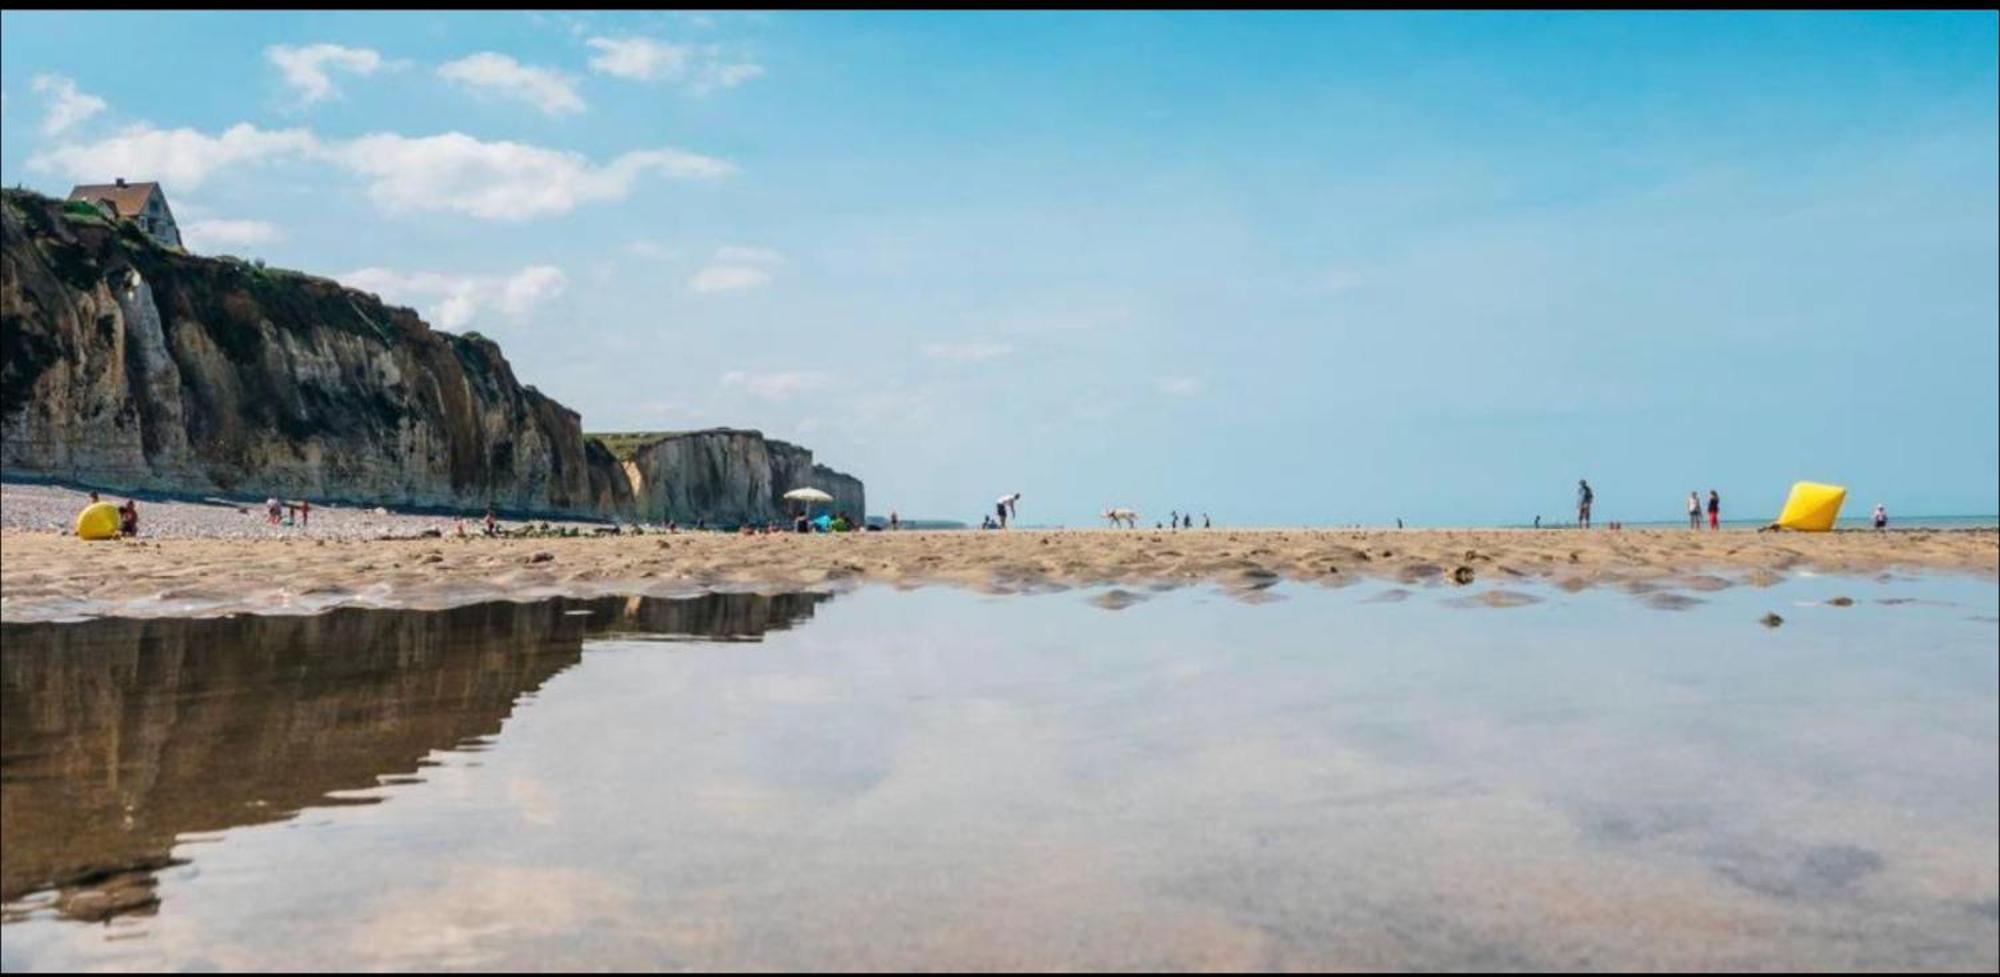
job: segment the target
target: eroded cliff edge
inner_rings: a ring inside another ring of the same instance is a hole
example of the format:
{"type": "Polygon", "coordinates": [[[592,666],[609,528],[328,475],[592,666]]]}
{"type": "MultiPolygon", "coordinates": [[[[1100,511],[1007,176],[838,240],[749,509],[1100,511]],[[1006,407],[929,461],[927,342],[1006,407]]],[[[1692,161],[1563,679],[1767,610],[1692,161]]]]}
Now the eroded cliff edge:
{"type": "Polygon", "coordinates": [[[810,450],[748,430],[721,428],[697,431],[605,435],[624,467],[637,517],[648,522],[674,521],[688,525],[700,518],[719,525],[788,521],[792,506],[783,499],[784,492],[803,487],[819,488],[834,497],[830,504],[813,507],[860,518],[866,513],[864,487],[859,479],[816,463],[810,450]]]}
{"type": "MultiPolygon", "coordinates": [[[[367,503],[603,518],[654,517],[636,501],[628,470],[605,446],[584,436],[578,414],[519,381],[497,345],[475,333],[461,336],[433,330],[414,312],[321,277],[163,250],[129,225],[113,224],[34,193],[9,190],[0,217],[0,465],[8,478],[52,478],[115,489],[299,497],[367,503]]],[[[796,488],[800,454],[811,472],[810,451],[734,431],[720,458],[705,450],[687,456],[689,467],[646,465],[647,491],[676,501],[675,518],[724,525],[774,513],[714,487],[739,481],[796,488]]]]}

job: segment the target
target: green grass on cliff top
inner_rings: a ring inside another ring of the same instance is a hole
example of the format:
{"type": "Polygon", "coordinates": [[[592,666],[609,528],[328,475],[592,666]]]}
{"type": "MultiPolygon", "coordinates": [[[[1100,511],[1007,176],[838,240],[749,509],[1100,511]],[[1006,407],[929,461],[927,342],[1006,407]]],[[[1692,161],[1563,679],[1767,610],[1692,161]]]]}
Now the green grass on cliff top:
{"type": "Polygon", "coordinates": [[[735,433],[758,434],[755,430],[736,429],[721,427],[696,430],[677,431],[621,432],[584,433],[585,438],[600,441],[619,461],[632,461],[641,448],[668,438],[692,434],[713,433],[735,433]]]}

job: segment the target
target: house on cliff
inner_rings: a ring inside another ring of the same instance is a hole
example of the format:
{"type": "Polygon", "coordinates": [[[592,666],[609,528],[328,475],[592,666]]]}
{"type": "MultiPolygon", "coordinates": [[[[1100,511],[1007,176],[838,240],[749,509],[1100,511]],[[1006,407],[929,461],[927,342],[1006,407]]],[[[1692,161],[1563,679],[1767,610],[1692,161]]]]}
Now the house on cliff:
{"type": "Polygon", "coordinates": [[[70,193],[68,200],[88,203],[98,208],[108,219],[132,221],[156,242],[165,247],[184,250],[176,222],[166,202],[164,193],[156,182],[129,183],[123,178],[117,178],[114,184],[78,185],[70,193]]]}

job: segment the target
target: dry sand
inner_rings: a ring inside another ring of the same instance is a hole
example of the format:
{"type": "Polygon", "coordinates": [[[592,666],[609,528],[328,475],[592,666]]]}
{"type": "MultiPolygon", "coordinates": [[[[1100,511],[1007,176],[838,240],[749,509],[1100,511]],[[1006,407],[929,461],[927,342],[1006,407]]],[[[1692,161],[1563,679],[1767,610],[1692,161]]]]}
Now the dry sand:
{"type": "Polygon", "coordinates": [[[1117,530],[917,532],[750,536],[698,533],[565,539],[275,540],[172,539],[87,542],[55,533],[8,530],[0,539],[0,619],[21,621],[92,615],[197,616],[231,613],[306,613],[334,606],[443,607],[485,600],[616,594],[677,595],[712,590],[825,590],[874,581],[904,587],[944,583],[998,594],[1116,585],[1121,591],[1098,602],[1109,609],[1136,604],[1146,591],[1206,583],[1253,602],[1279,580],[1331,587],[1371,579],[1406,587],[1475,587],[1489,607],[1517,604],[1521,587],[1546,594],[1612,586],[1658,603],[1660,593],[1766,586],[1802,572],[1874,576],[1889,571],[1941,571],[2000,576],[2000,533],[1990,529],[1795,534],[1669,530],[1430,530],[1292,530],[1117,530]]]}

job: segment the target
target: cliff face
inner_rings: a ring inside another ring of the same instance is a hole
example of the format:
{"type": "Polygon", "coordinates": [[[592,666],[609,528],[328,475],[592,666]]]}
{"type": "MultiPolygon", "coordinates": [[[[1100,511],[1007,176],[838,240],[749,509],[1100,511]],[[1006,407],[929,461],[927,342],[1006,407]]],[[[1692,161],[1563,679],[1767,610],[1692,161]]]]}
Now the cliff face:
{"type": "Polygon", "coordinates": [[[614,514],[630,504],[608,453],[587,450],[577,414],[519,382],[496,345],[484,338],[434,332],[413,313],[325,279],[163,251],[130,227],[71,218],[53,200],[7,193],[0,264],[0,331],[4,332],[4,375],[0,375],[0,423],[7,474],[46,476],[126,488],[284,495],[390,504],[474,507],[579,515],[614,514]]]}
{"type": "Polygon", "coordinates": [[[635,511],[643,520],[691,523],[698,517],[719,525],[789,520],[793,506],[782,498],[784,493],[803,486],[821,489],[835,498],[828,508],[860,519],[865,513],[865,496],[861,480],[815,463],[810,450],[781,441],[766,439],[758,431],[714,430],[659,435],[636,446],[627,465],[635,511]]]}

